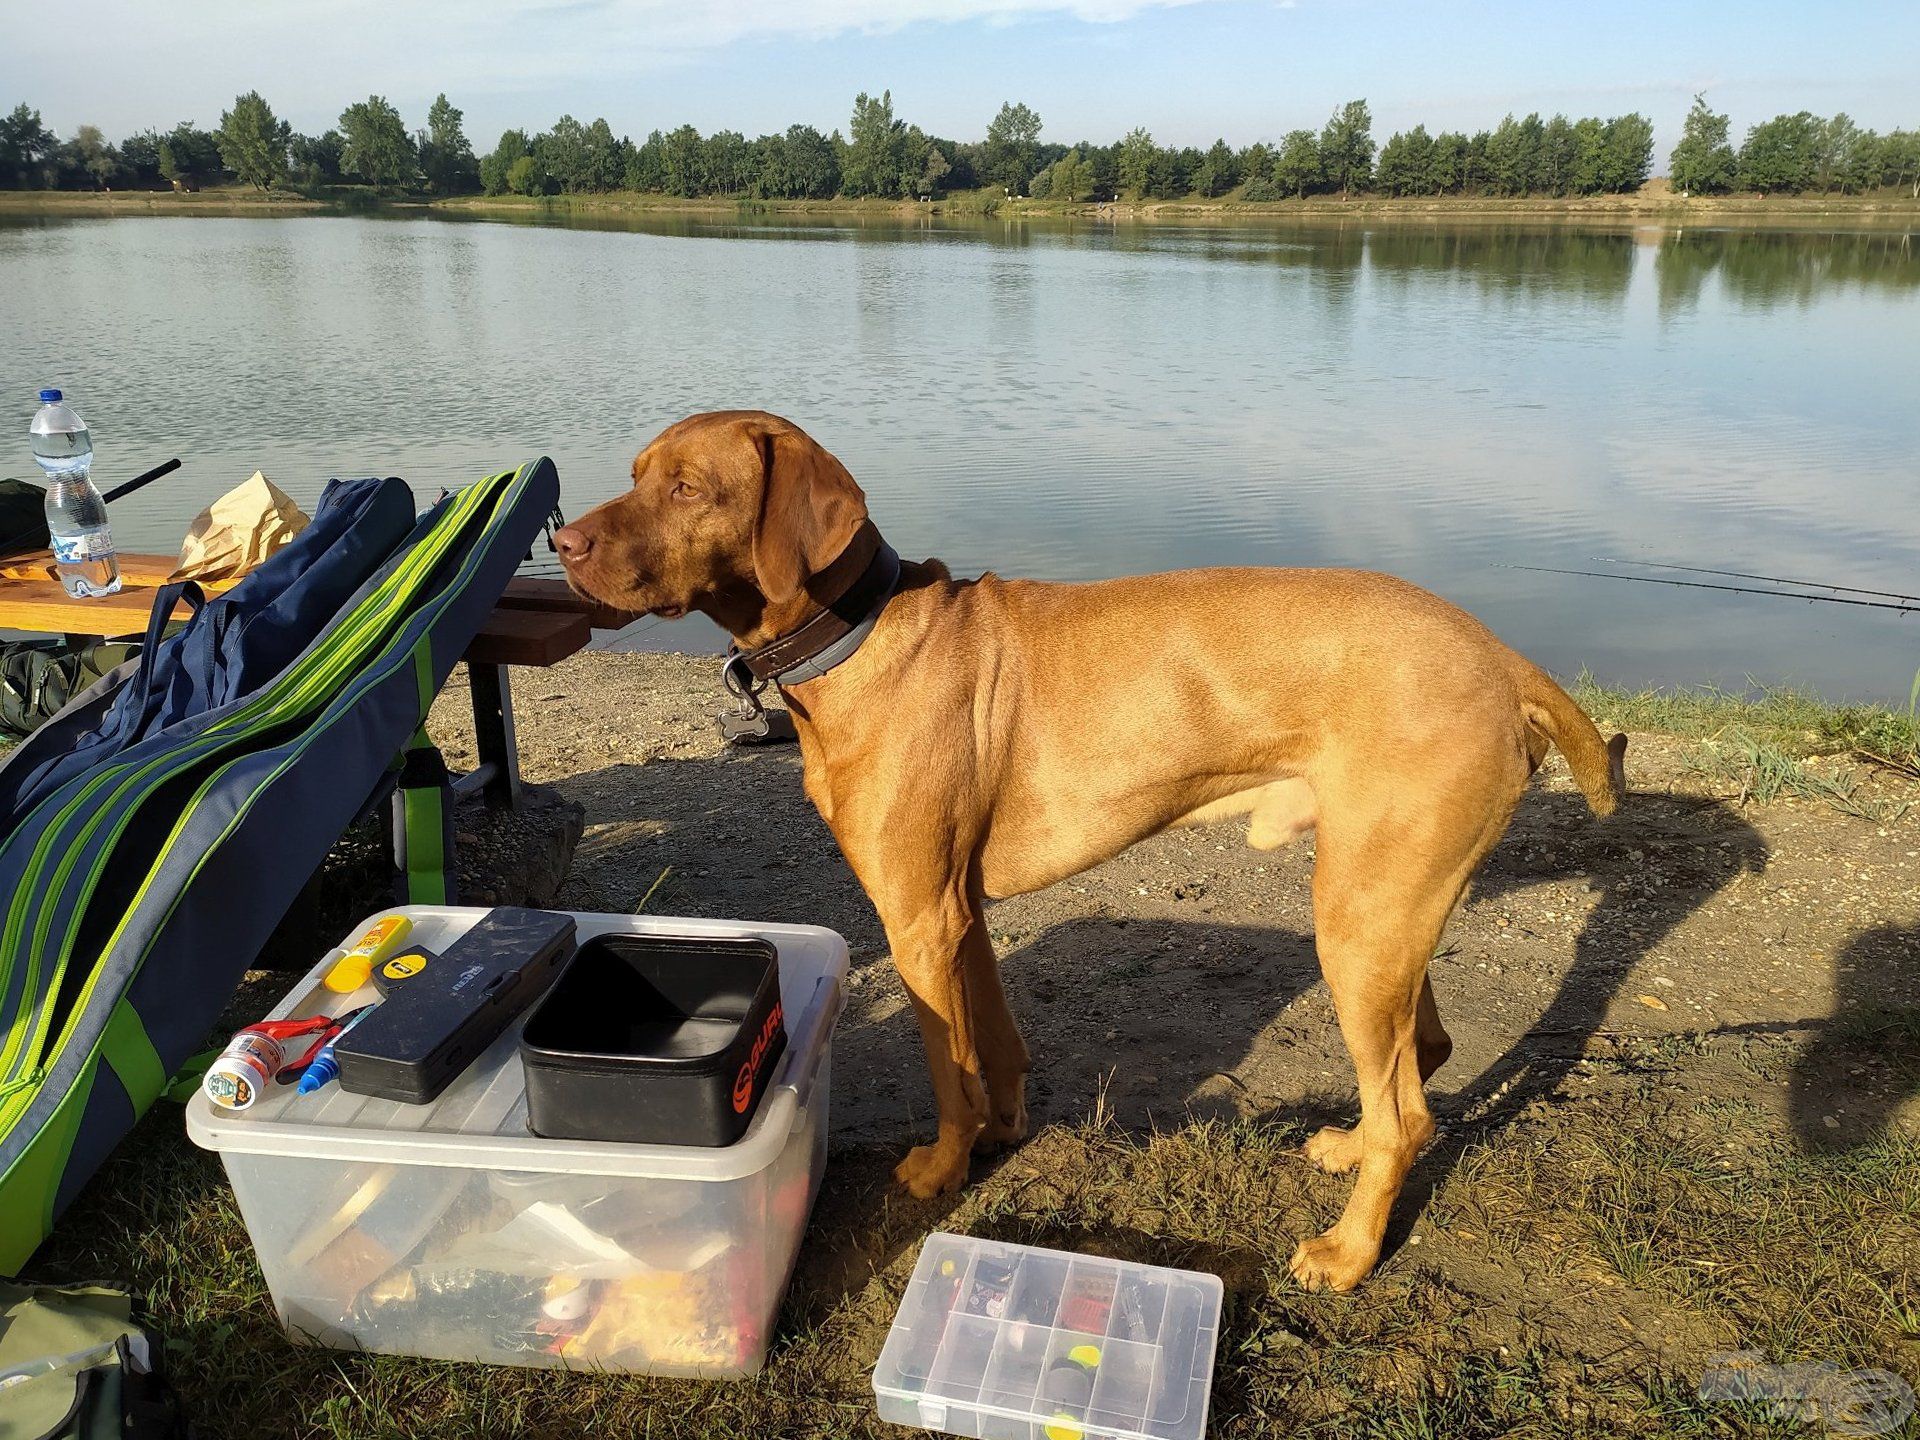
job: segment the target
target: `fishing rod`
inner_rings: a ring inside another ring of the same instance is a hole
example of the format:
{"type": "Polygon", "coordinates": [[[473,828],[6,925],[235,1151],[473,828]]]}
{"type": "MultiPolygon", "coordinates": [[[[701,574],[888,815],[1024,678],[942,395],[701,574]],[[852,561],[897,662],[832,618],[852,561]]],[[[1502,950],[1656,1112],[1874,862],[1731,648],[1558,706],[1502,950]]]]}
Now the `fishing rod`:
{"type": "Polygon", "coordinates": [[[178,458],[174,458],[104,493],[102,497],[103,503],[110,503],[127,495],[153,481],[173,472],[181,467],[182,463],[178,458]]]}
{"type": "Polygon", "coordinates": [[[1901,604],[1883,600],[1872,600],[1812,594],[1792,591],[1727,585],[1607,572],[1599,572],[1551,567],[1500,564],[1493,568],[1623,581],[1793,599],[1811,603],[1832,603],[1867,608],[1890,610],[1901,614],[1920,613],[1920,605],[1901,604]]]}
{"type": "Polygon", "coordinates": [[[1838,591],[1904,601],[1920,601],[1920,596],[1838,584],[1797,580],[1752,573],[1658,562],[1623,560],[1607,557],[1589,557],[1596,562],[1612,565],[1626,565],[1731,578],[1756,580],[1768,583],[1838,591]]]}

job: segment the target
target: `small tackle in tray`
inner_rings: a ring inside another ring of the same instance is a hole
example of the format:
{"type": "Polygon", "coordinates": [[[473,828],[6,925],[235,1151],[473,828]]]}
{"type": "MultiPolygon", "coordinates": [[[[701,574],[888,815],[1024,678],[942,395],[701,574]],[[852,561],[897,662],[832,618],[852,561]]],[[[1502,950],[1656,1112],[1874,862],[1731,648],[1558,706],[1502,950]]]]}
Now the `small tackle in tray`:
{"type": "Polygon", "coordinates": [[[1182,1440],[1202,1434],[1221,1300],[1219,1279],[1196,1273],[936,1233],[926,1244],[874,1375],[883,1418],[964,1434],[1030,1434],[1024,1426],[1037,1426],[1052,1440],[1100,1437],[1182,1440]]]}

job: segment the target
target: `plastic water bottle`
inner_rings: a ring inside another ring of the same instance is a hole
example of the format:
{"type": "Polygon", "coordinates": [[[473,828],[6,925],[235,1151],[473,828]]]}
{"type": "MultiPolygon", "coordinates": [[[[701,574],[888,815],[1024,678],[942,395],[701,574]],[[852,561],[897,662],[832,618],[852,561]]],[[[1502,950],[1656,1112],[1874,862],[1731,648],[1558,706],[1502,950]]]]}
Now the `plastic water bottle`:
{"type": "Polygon", "coordinates": [[[59,389],[44,389],[38,394],[42,404],[30,427],[33,456],[48,478],[45,510],[57,572],[68,595],[81,598],[114,594],[122,584],[104,501],[90,479],[92,448],[89,431],[84,421],[65,403],[59,389]]]}

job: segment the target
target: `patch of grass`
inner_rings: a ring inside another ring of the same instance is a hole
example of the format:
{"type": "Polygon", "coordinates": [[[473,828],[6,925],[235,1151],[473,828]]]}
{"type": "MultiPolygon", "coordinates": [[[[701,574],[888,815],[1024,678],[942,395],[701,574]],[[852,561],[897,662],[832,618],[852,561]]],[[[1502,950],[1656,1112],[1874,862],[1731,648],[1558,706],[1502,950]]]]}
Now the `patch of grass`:
{"type": "Polygon", "coordinates": [[[1737,731],[1789,758],[1844,754],[1920,775],[1920,676],[1905,710],[1873,705],[1834,705],[1809,692],[1751,684],[1741,692],[1709,687],[1651,688],[1633,691],[1601,686],[1584,670],[1569,687],[1569,693],[1603,729],[1628,729],[1712,740],[1737,731]]]}
{"type": "MultiPolygon", "coordinates": [[[[219,1162],[186,1144],[177,1110],[157,1109],[80,1200],[29,1274],[45,1279],[118,1278],[146,1300],[188,1407],[208,1437],[551,1436],[898,1438],[874,1413],[870,1374],[923,1237],[936,1229],[1210,1271],[1226,1288],[1208,1436],[1228,1440],[1287,1434],[1408,1439],[1794,1434],[1791,1425],[1698,1400],[1698,1379],[1711,1354],[1750,1348],[1775,1360],[1884,1368],[1920,1382],[1920,1141],[1899,1131],[1849,1150],[1804,1153],[1774,1106],[1748,1092],[1739,1045],[1686,1042],[1610,1070],[1626,1088],[1569,1103],[1543,1103],[1500,1125],[1452,1119],[1409,1183],[1379,1272],[1351,1296],[1303,1293],[1286,1273],[1293,1246],[1338,1216],[1352,1181],[1323,1175],[1298,1155],[1308,1127],[1296,1119],[1196,1119],[1145,1134],[1121,1129],[1101,1102],[1083,1125],[1046,1127],[1004,1162],[976,1165],[973,1185],[957,1198],[915,1203],[891,1187],[889,1146],[837,1148],[765,1373],[749,1381],[719,1384],[459,1365],[293,1347],[283,1337],[219,1162]]],[[[1895,1042],[1877,1019],[1856,1031],[1863,1051],[1895,1042]]]]}
{"type": "Polygon", "coordinates": [[[1735,789],[1738,803],[1771,804],[1785,795],[1822,802],[1843,813],[1883,824],[1901,818],[1912,802],[1862,794],[1862,775],[1850,767],[1823,774],[1774,743],[1759,739],[1742,728],[1733,728],[1721,739],[1704,741],[1688,762],[1690,769],[1735,789]]]}

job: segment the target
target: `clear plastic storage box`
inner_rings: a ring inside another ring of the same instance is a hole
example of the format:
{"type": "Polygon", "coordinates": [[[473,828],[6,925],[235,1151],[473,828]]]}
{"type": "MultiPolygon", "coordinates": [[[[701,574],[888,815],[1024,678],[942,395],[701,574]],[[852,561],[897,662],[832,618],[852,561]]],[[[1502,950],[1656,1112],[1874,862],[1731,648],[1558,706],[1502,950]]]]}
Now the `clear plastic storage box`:
{"type": "MultiPolygon", "coordinates": [[[[725,1148],[546,1140],[528,1131],[517,1019],[437,1100],[423,1106],[366,1098],[331,1086],[311,1097],[277,1085],[247,1111],[225,1111],[196,1093],[186,1111],[192,1140],[221,1156],[281,1320],[292,1337],[316,1344],[442,1359],[710,1377],[751,1374],[760,1368],[825,1164],[832,1032],[839,1013],[848,952],[837,933],[813,927],[579,914],[578,939],[610,933],[761,937],[776,946],[789,1045],[743,1138],[725,1148]]],[[[378,997],[371,986],[342,996],[319,982],[343,950],[333,950],[293,988],[269,1019],[343,1012],[378,997]]],[[[414,942],[442,952],[484,910],[406,906],[414,942]]]]}
{"type": "Polygon", "coordinates": [[[1222,1282],[1210,1275],[937,1233],[926,1241],[873,1377],[880,1416],[892,1422],[989,1440],[1195,1440],[1204,1434],[1222,1301],[1222,1282]]]}

